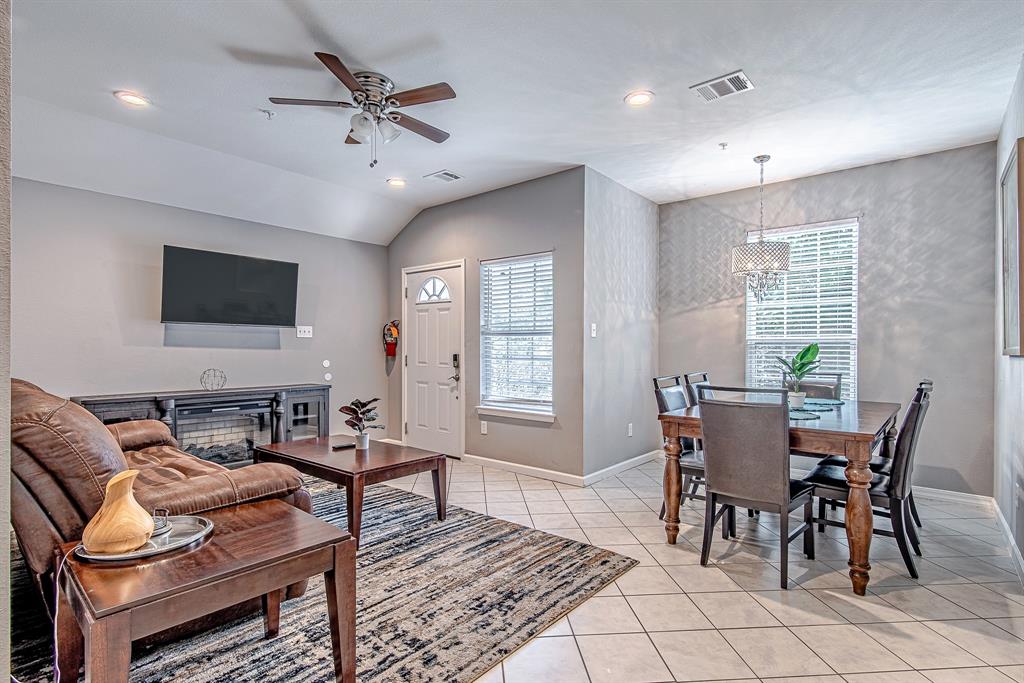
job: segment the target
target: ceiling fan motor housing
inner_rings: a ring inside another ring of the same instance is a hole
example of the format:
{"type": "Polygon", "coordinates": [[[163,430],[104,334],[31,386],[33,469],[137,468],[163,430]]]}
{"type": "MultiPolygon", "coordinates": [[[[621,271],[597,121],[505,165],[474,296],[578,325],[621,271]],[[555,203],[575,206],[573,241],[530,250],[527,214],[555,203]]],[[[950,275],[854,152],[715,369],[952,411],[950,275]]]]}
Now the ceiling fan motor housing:
{"type": "Polygon", "coordinates": [[[393,102],[388,102],[387,98],[394,92],[395,88],[393,81],[384,75],[376,72],[362,71],[353,74],[363,88],[363,94],[357,91],[353,93],[354,99],[358,105],[376,117],[380,116],[386,109],[398,105],[393,102]]]}

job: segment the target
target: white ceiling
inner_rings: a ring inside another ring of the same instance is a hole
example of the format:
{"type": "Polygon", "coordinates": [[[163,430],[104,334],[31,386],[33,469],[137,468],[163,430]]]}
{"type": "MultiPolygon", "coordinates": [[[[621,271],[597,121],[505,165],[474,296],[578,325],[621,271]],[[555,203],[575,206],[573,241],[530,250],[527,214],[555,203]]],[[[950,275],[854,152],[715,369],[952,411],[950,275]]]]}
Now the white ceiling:
{"type": "Polygon", "coordinates": [[[740,2],[568,2],[258,0],[213,2],[14,1],[14,174],[24,177],[386,245],[419,209],[585,163],[659,204],[757,184],[754,154],[770,153],[767,181],[795,178],[994,139],[1024,50],[1024,2],[740,2]],[[458,99],[408,108],[410,114],[453,133],[447,143],[437,145],[409,133],[379,151],[379,166],[370,170],[366,146],[344,145],[350,111],[268,105],[267,96],[346,99],[344,88],[312,57],[315,50],[337,53],[352,70],[373,69],[390,75],[400,90],[444,80],[455,88],[458,99]],[[757,89],[707,105],[697,100],[688,85],[743,68],[757,89]],[[126,108],[109,95],[114,89],[136,89],[155,104],[145,111],[126,108]],[[631,110],[620,99],[637,87],[658,93],[648,108],[631,110]],[[466,179],[450,185],[421,177],[446,167],[466,179]],[[383,183],[387,176],[405,176],[410,184],[400,191],[383,183]],[[258,108],[278,111],[270,122],[258,108]]]}

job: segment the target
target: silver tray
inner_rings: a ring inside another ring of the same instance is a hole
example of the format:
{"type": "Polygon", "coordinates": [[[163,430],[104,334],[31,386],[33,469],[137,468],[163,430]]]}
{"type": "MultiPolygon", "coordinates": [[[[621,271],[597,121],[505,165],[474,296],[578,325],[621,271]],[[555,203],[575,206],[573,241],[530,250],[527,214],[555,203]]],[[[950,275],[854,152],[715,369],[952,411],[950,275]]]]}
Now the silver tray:
{"type": "Polygon", "coordinates": [[[83,560],[95,562],[121,562],[145,558],[182,548],[197,542],[210,534],[214,526],[213,522],[204,517],[194,516],[173,516],[168,518],[171,524],[170,531],[157,536],[153,536],[145,545],[128,553],[108,554],[96,554],[90,553],[80,544],[74,551],[76,557],[83,560]]]}

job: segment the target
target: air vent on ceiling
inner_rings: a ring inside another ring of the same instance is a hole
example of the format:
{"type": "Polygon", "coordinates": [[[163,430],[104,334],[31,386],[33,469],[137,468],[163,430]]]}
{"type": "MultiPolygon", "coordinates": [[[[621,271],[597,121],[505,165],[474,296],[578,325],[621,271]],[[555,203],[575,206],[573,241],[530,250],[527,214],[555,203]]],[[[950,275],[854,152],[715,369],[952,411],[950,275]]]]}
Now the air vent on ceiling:
{"type": "Polygon", "coordinates": [[[701,83],[689,87],[703,102],[710,102],[725,97],[750,90],[755,87],[741,70],[701,83]]]}
{"type": "Polygon", "coordinates": [[[457,181],[462,179],[463,177],[447,169],[443,169],[436,172],[428,174],[423,178],[434,178],[448,183],[457,181]]]}

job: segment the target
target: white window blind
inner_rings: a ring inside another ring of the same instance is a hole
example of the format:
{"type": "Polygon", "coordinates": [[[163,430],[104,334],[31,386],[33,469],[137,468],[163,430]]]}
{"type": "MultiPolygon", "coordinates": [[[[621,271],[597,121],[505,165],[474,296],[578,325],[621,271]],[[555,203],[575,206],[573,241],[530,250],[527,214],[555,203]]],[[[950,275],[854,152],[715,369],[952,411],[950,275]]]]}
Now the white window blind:
{"type": "MultiPolygon", "coordinates": [[[[820,348],[818,373],[843,373],[842,392],[844,398],[857,399],[857,374],[858,220],[849,220],[764,231],[767,239],[787,241],[791,248],[790,271],[784,275],[780,286],[767,294],[759,304],[748,290],[746,301],[746,380],[748,386],[778,387],[783,377],[776,356],[789,358],[809,343],[819,342],[820,348]]],[[[748,242],[757,240],[757,232],[748,233],[748,242]]]]}
{"type": "Polygon", "coordinates": [[[489,406],[552,412],[553,360],[553,254],[549,252],[540,254],[481,262],[481,404],[489,406]]]}

